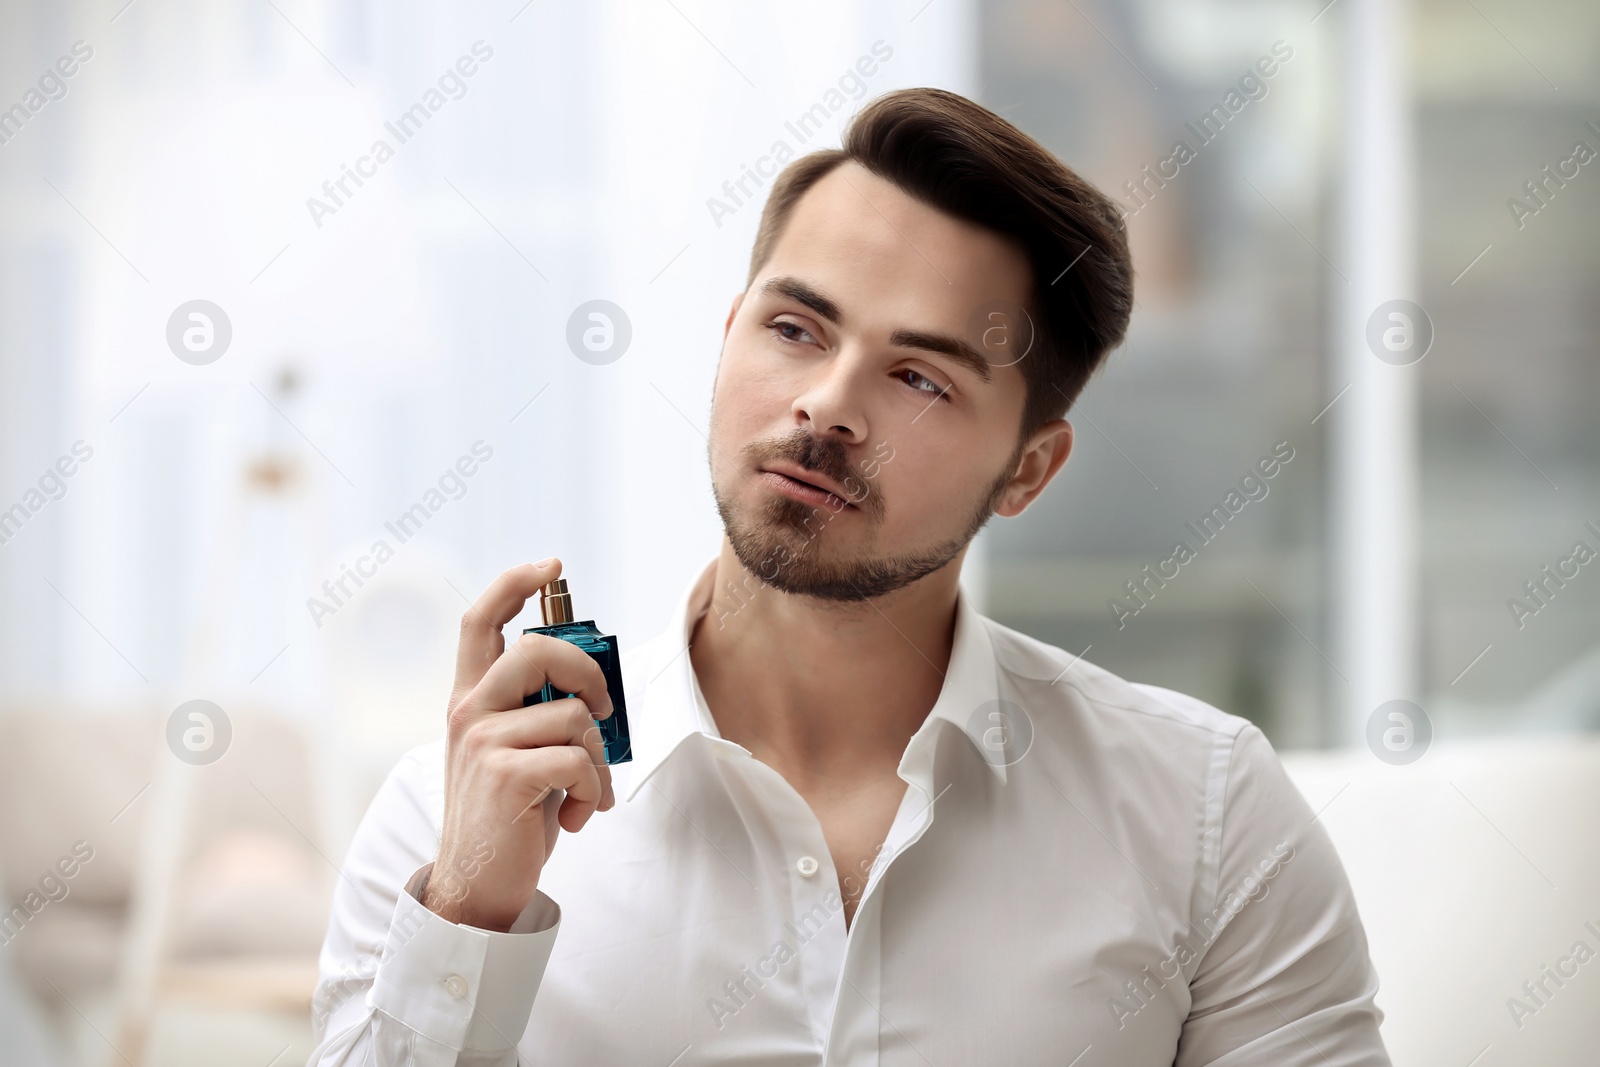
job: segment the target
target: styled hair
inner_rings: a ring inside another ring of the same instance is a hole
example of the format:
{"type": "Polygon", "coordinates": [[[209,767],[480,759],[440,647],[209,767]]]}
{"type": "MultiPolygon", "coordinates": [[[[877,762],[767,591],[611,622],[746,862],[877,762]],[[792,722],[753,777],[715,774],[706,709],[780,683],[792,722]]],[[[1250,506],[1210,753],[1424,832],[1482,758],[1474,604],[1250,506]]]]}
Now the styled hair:
{"type": "Polygon", "coordinates": [[[841,164],[853,161],[931,207],[1014,239],[1025,249],[1031,267],[1032,289],[1026,309],[1034,324],[1033,348],[1019,365],[1028,388],[1021,428],[1022,438],[1068,410],[1104,357],[1124,339],[1131,312],[1133,273],[1121,214],[1113,202],[1008,121],[962,96],[935,88],[897,90],[874,99],[853,118],[844,133],[842,148],[816,151],[791,162],[777,177],[765,205],[753,247],[747,286],[769,259],[796,203],[814,184],[841,164]]]}

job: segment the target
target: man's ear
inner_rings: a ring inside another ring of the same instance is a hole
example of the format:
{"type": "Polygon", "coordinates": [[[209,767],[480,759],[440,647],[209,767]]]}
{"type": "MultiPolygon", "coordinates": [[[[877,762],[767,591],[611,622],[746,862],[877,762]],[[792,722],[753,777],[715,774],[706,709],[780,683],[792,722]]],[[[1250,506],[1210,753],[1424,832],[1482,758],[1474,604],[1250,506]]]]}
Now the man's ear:
{"type": "Polygon", "coordinates": [[[731,328],[731,325],[742,303],[745,296],[745,292],[740,292],[734,296],[724,327],[724,342],[726,342],[727,336],[731,328]]]}
{"type": "Polygon", "coordinates": [[[1005,517],[1015,517],[1023,512],[1051,481],[1069,457],[1074,441],[1073,426],[1064,419],[1056,419],[1047,423],[1031,435],[1020,456],[1016,470],[995,508],[995,513],[1005,517]]]}

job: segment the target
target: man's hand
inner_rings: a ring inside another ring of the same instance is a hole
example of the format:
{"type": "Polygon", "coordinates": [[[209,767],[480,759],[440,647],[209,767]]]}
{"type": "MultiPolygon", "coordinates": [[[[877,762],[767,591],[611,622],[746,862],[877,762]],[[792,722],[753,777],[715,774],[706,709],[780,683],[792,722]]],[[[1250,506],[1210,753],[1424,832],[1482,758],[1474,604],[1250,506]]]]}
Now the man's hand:
{"type": "Polygon", "coordinates": [[[543,865],[554,848],[559,827],[576,833],[596,810],[608,810],[615,802],[601,736],[593,719],[610,717],[612,705],[601,669],[587,654],[565,641],[542,635],[522,635],[507,649],[502,631],[537,590],[561,574],[561,562],[554,558],[509,569],[495,580],[463,617],[454,686],[449,703],[444,814],[439,851],[422,902],[448,921],[505,932],[533,897],[543,865]],[[523,707],[524,696],[539,691],[546,681],[577,697],[523,707]]]}

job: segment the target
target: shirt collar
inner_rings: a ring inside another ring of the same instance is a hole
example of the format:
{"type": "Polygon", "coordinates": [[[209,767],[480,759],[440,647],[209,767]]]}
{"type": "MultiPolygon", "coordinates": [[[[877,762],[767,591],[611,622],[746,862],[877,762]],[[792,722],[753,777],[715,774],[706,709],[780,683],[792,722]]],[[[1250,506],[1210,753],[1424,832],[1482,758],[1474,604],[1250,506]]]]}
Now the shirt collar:
{"type": "Polygon", "coordinates": [[[1017,727],[1008,720],[1021,710],[999,701],[999,673],[988,621],[976,608],[964,589],[958,592],[952,650],[941,691],[923,726],[912,736],[900,766],[901,776],[911,780],[912,773],[925,766],[930,776],[933,745],[939,722],[948,723],[966,736],[980,760],[986,762],[998,780],[1005,783],[1016,742],[1017,727]],[[1009,713],[1003,726],[997,726],[994,716],[1003,708],[1009,713]]]}
{"type": "MultiPolygon", "coordinates": [[[[712,745],[743,753],[743,748],[721,738],[698,685],[687,646],[696,621],[709,609],[716,563],[714,558],[684,590],[668,627],[637,661],[639,677],[628,678],[632,754],[631,779],[620,792],[625,801],[632,800],[661,765],[688,740],[698,735],[712,745]]],[[[952,650],[941,691],[927,718],[908,743],[899,768],[902,777],[925,785],[932,780],[935,743],[946,722],[964,735],[1001,783],[1007,781],[1007,738],[993,713],[1005,706],[998,700],[998,670],[988,624],[964,591],[958,593],[952,650]]]]}

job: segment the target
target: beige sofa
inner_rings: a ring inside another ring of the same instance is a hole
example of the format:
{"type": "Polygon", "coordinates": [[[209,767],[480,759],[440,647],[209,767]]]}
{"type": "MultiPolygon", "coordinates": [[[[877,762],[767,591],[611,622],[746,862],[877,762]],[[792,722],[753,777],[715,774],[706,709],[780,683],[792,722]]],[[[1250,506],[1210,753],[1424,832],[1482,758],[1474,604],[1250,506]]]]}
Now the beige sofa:
{"type": "Polygon", "coordinates": [[[1331,833],[1352,881],[1380,978],[1385,1037],[1396,1067],[1509,1067],[1526,1064],[1577,1067],[1600,1063],[1600,957],[1579,965],[1572,951],[1579,940],[1600,954],[1600,736],[1494,738],[1451,745],[1438,742],[1410,766],[1389,766],[1365,751],[1289,754],[1285,760],[1292,776],[1331,833]]]}

